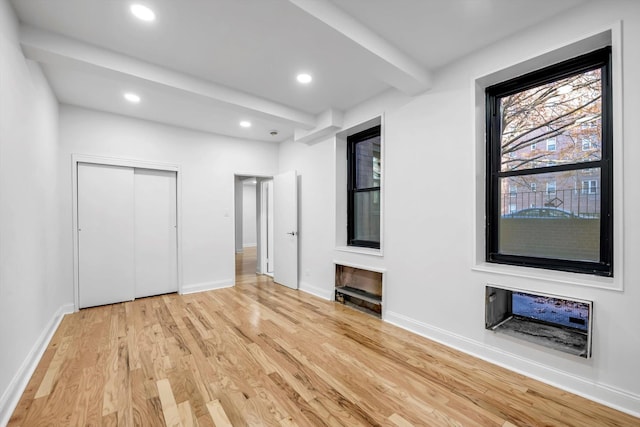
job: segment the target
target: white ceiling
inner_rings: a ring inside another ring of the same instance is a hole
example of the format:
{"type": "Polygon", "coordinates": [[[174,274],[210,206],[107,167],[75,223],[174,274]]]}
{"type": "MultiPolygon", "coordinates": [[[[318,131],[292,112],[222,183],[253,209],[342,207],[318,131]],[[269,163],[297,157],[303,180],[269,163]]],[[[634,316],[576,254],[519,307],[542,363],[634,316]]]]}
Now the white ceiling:
{"type": "Polygon", "coordinates": [[[413,96],[428,90],[433,70],[480,48],[577,5],[584,0],[164,0],[11,0],[21,23],[21,40],[26,56],[40,62],[60,102],[201,130],[249,139],[280,141],[292,137],[304,141],[341,126],[341,112],[392,87],[413,96]],[[158,18],[152,23],[140,22],[129,13],[129,5],[135,1],[151,7],[158,18]],[[128,104],[121,96],[126,90],[141,94],[142,102],[137,105],[128,104]],[[298,84],[294,76],[303,71],[313,74],[314,81],[308,86],[298,84]],[[247,130],[238,126],[239,120],[250,120],[254,125],[247,130]],[[273,129],[279,130],[277,136],[269,135],[273,129]]]}

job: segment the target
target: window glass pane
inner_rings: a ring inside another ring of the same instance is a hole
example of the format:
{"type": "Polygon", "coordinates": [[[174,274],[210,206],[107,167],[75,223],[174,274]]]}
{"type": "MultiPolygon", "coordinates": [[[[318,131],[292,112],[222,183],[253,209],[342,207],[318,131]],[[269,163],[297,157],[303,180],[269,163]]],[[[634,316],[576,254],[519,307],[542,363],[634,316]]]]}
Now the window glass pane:
{"type": "Polygon", "coordinates": [[[510,177],[501,179],[501,216],[499,222],[499,253],[507,255],[516,255],[570,260],[598,262],[600,253],[600,171],[598,167],[580,170],[510,177]],[[514,186],[518,189],[516,193],[511,192],[514,186]]]}
{"type": "Polygon", "coordinates": [[[363,189],[376,187],[380,187],[381,166],[380,147],[380,135],[360,142],[355,145],[355,159],[356,173],[355,177],[356,189],[363,189]]]}
{"type": "Polygon", "coordinates": [[[596,69],[500,98],[501,118],[501,171],[508,171],[529,169],[554,165],[601,160],[601,115],[602,111],[601,94],[601,69],[596,69]],[[588,145],[583,141],[589,141],[588,145]]]}
{"type": "Polygon", "coordinates": [[[380,241],[380,190],[372,190],[370,191],[358,192],[354,193],[354,231],[353,240],[360,240],[378,242],[380,241]]]}

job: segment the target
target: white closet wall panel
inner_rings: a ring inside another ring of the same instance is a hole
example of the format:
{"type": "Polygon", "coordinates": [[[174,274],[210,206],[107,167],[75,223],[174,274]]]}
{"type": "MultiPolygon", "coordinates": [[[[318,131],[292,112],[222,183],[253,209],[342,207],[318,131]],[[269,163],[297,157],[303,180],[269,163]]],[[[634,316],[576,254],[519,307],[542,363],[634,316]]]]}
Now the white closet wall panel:
{"type": "Polygon", "coordinates": [[[78,267],[79,281],[79,307],[81,308],[132,300],[134,296],[135,275],[134,260],[134,170],[130,168],[102,165],[78,163],[78,235],[79,263],[78,267]]]}
{"type": "Polygon", "coordinates": [[[177,270],[177,242],[176,183],[176,172],[142,169],[135,169],[135,298],[174,292],[178,291],[177,270]]]}

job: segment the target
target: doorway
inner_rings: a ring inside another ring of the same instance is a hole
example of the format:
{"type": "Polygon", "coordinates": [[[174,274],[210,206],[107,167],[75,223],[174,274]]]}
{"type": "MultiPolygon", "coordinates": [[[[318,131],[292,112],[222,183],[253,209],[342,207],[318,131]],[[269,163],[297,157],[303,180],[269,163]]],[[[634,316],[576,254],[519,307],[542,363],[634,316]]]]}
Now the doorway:
{"type": "Polygon", "coordinates": [[[273,276],[272,262],[273,244],[273,181],[271,177],[242,175],[236,175],[234,179],[235,190],[234,192],[235,204],[234,208],[235,238],[236,282],[254,280],[257,275],[273,276]]]}
{"type": "Polygon", "coordinates": [[[271,177],[244,175],[234,175],[234,206],[236,277],[236,282],[250,279],[255,280],[256,275],[270,276],[277,283],[296,289],[298,288],[298,230],[297,226],[298,210],[297,187],[298,176],[294,170],[271,177]],[[255,235],[255,244],[252,243],[255,235]]]}
{"type": "Polygon", "coordinates": [[[257,190],[260,186],[258,182],[258,178],[254,176],[235,176],[235,189],[234,193],[235,199],[235,210],[234,214],[235,222],[235,265],[236,283],[253,280],[260,271],[257,255],[258,235],[257,237],[259,210],[258,195],[257,190]]]}

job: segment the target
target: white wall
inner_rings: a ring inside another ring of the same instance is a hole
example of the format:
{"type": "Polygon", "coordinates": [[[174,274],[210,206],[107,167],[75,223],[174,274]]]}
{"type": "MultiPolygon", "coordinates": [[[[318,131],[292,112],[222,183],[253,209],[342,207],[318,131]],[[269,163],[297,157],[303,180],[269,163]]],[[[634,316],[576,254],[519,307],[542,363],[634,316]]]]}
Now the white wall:
{"type": "Polygon", "coordinates": [[[335,223],[326,220],[335,216],[335,162],[333,137],[310,146],[290,141],[281,144],[280,171],[296,168],[302,177],[301,212],[301,289],[330,298],[333,282],[333,260],[386,269],[384,316],[386,320],[492,361],[640,416],[640,332],[640,262],[640,217],[639,168],[635,165],[640,159],[640,96],[640,50],[636,47],[640,36],[640,3],[622,0],[604,2],[590,2],[551,21],[489,47],[438,71],[433,88],[423,95],[411,98],[389,92],[346,112],[345,129],[384,113],[385,211],[385,240],[383,256],[356,254],[335,250],[335,223]],[[603,29],[623,19],[624,130],[624,252],[614,255],[624,259],[624,291],[601,289],[537,278],[521,277],[473,270],[475,188],[477,179],[484,180],[474,172],[475,116],[475,79],[570,43],[603,29]],[[585,360],[484,330],[484,287],[489,283],[595,301],[593,359],[585,360]]]}
{"type": "MultiPolygon", "coordinates": [[[[71,154],[75,153],[179,164],[181,168],[182,209],[183,289],[189,291],[228,286],[234,283],[234,255],[235,251],[234,214],[234,174],[253,175],[272,175],[277,167],[277,145],[272,143],[253,142],[199,132],[70,106],[62,105],[60,109],[60,138],[61,150],[58,167],[64,172],[62,202],[64,217],[70,219],[72,211],[71,190],[71,154]]],[[[70,233],[64,249],[64,265],[72,265],[72,244],[70,233]]]]}
{"type": "Polygon", "coordinates": [[[0,5],[0,324],[0,425],[4,425],[29,377],[42,348],[63,312],[71,307],[63,305],[72,301],[69,297],[70,283],[61,277],[60,265],[63,260],[60,249],[62,235],[70,232],[68,221],[61,221],[57,197],[59,188],[57,168],[58,140],[58,105],[38,65],[24,58],[18,42],[16,18],[8,3],[1,0],[0,5]],[[62,222],[68,227],[62,231],[62,222]]]}
{"type": "Polygon", "coordinates": [[[243,192],[242,201],[243,205],[242,212],[242,239],[243,247],[249,247],[256,246],[257,242],[256,225],[257,225],[256,220],[257,217],[256,212],[256,183],[247,183],[245,180],[243,187],[243,192]]]}

